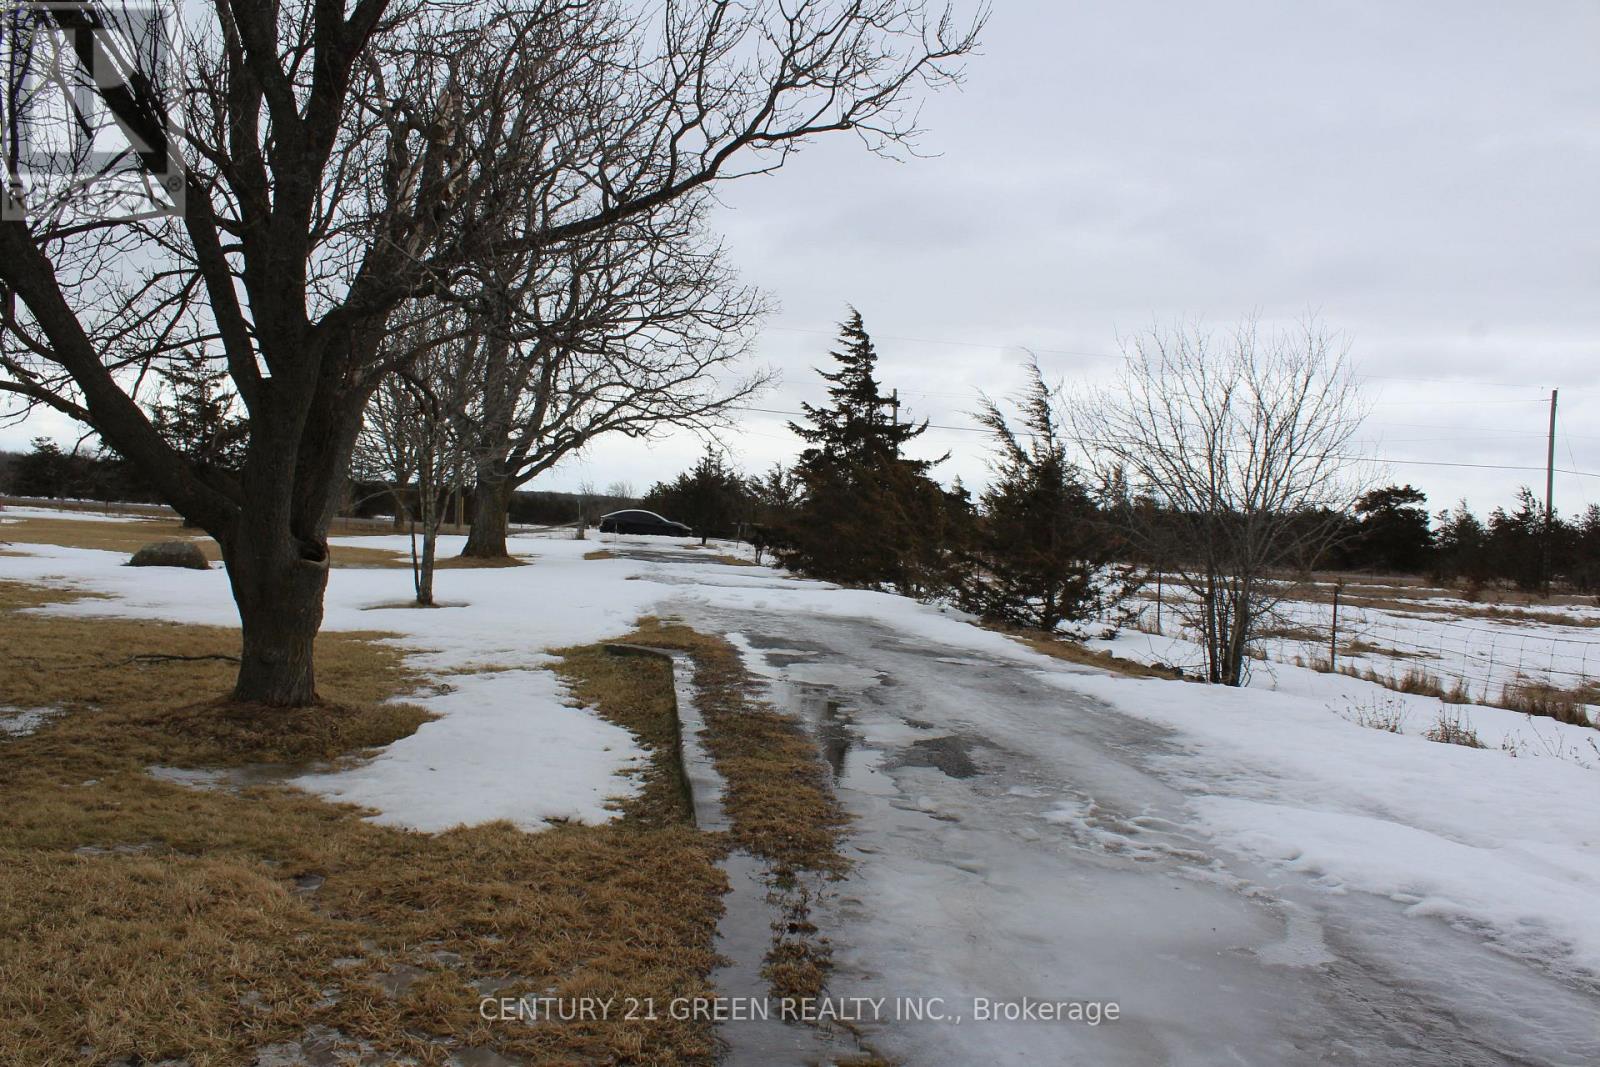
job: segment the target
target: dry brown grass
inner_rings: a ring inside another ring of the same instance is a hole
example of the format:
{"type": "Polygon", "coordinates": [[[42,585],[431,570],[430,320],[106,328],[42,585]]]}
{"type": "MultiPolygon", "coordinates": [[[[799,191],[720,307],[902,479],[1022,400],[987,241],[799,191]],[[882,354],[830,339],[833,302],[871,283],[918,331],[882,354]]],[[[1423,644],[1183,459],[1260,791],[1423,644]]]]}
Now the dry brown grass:
{"type": "Polygon", "coordinates": [[[607,549],[597,549],[585,553],[582,558],[585,560],[592,560],[611,559],[618,558],[615,553],[607,549]]]}
{"type": "MultiPolygon", "coordinates": [[[[480,558],[476,557],[453,556],[436,560],[435,568],[441,570],[486,569],[516,568],[531,565],[530,561],[515,557],[480,558]]],[[[409,558],[401,560],[401,565],[410,566],[409,558]]]]}
{"type": "MultiPolygon", "coordinates": [[[[534,1027],[479,1017],[480,980],[498,982],[497,995],[687,996],[707,994],[722,877],[713,864],[715,844],[665,812],[633,811],[606,827],[562,826],[531,836],[503,823],[426,836],[365,822],[360,812],[277,787],[195,792],[149,776],[146,765],[277,761],[373,743],[416,728],[421,713],[358,711],[235,716],[213,701],[233,674],[226,659],[128,661],[137,652],[224,656],[238,645],[233,631],[20,612],[73,593],[0,584],[1,704],[66,707],[36,734],[0,743],[0,1063],[38,1065],[183,1057],[196,1067],[250,1063],[261,1046],[298,1037],[311,1025],[327,1026],[382,1051],[440,1065],[454,1048],[490,1048],[535,1062],[682,1063],[709,1060],[711,1028],[701,1021],[587,1022],[534,1027]],[[410,988],[385,993],[378,982],[401,965],[417,969],[410,988]]],[[[396,651],[366,635],[328,634],[319,641],[319,687],[338,709],[369,709],[413,684],[396,651]]]]}
{"type": "Polygon", "coordinates": [[[693,659],[700,708],[707,725],[706,747],[727,784],[727,802],[734,843],[785,868],[841,873],[846,863],[837,848],[848,820],[834,795],[828,773],[816,747],[800,725],[755,698],[755,682],[732,645],[719,636],[703,634],[681,624],[646,617],[635,632],[619,642],[686,651],[693,659]]]}
{"type": "MultiPolygon", "coordinates": [[[[1558,605],[1593,606],[1594,597],[1554,596],[1547,600],[1540,600],[1531,594],[1514,595],[1505,592],[1503,603],[1485,604],[1465,604],[1451,601],[1462,599],[1464,594],[1449,590],[1346,585],[1340,597],[1341,607],[1372,609],[1395,613],[1409,613],[1465,619],[1481,619],[1526,624],[1540,624],[1589,628],[1600,627],[1600,616],[1589,614],[1582,615],[1550,610],[1558,605]],[[1524,605],[1540,603],[1548,606],[1546,610],[1537,610],[1524,605]]],[[[1297,588],[1289,599],[1310,603],[1331,604],[1331,591],[1321,588],[1297,588]]]]}
{"type": "MultiPolygon", "coordinates": [[[[1480,702],[1525,714],[1552,718],[1571,725],[1594,726],[1584,706],[1600,703],[1600,684],[1592,683],[1572,688],[1561,688],[1535,679],[1523,678],[1502,687],[1499,695],[1485,694],[1480,702]]],[[[1385,674],[1371,669],[1341,664],[1337,672],[1400,692],[1434,697],[1449,705],[1478,704],[1463,679],[1452,679],[1447,689],[1445,680],[1421,667],[1412,667],[1402,675],[1385,674]]],[[[1314,669],[1327,670],[1326,660],[1312,665],[1314,669]]]]}
{"type": "Polygon", "coordinates": [[[1427,657],[1432,658],[1432,653],[1416,651],[1406,651],[1377,644],[1363,639],[1357,638],[1344,643],[1339,650],[1341,656],[1355,656],[1397,659],[1406,659],[1427,657]]]}
{"type": "Polygon", "coordinates": [[[1470,722],[1460,710],[1440,710],[1433,726],[1424,732],[1424,737],[1435,742],[1459,745],[1465,747],[1481,749],[1486,747],[1480,740],[1470,722]]]}
{"type": "Polygon", "coordinates": [[[1576,688],[1562,688],[1524,677],[1503,687],[1498,703],[1502,707],[1525,714],[1548,717],[1572,725],[1593,726],[1584,705],[1600,703],[1600,685],[1592,683],[1576,688]]]}
{"type": "Polygon", "coordinates": [[[817,996],[823,990],[831,963],[831,946],[810,921],[813,877],[841,877],[849,865],[839,848],[848,818],[833,792],[827,769],[814,743],[801,726],[757,699],[755,679],[746,671],[736,649],[722,637],[700,633],[682,625],[647,617],[624,642],[687,652],[694,661],[698,705],[707,727],[704,737],[707,750],[726,783],[725,806],[730,819],[732,843],[770,862],[775,880],[771,898],[780,912],[763,970],[773,996],[817,996]]]}
{"type": "Polygon", "coordinates": [[[557,651],[562,659],[556,669],[578,701],[633,732],[651,752],[653,772],[646,776],[641,793],[623,804],[623,810],[644,824],[681,823],[693,820],[693,807],[678,750],[679,740],[671,665],[661,659],[637,655],[622,656],[607,652],[603,646],[593,645],[557,651]]]}
{"type": "Polygon", "coordinates": [[[1142,678],[1179,679],[1186,677],[1177,669],[1148,665],[1103,651],[1090,649],[1078,643],[1040,632],[996,624],[984,624],[989,628],[1012,637],[1036,651],[1052,658],[1085,666],[1096,667],[1129,677],[1142,678]]]}
{"type": "MultiPolygon", "coordinates": [[[[1468,703],[1469,699],[1463,686],[1458,680],[1451,689],[1446,689],[1442,679],[1425,668],[1418,666],[1409,667],[1403,675],[1384,674],[1370,668],[1363,668],[1340,663],[1337,673],[1373,683],[1395,691],[1409,694],[1435,697],[1450,703],[1468,703]]],[[[1326,670],[1326,660],[1315,668],[1321,670],[1326,670]]]]}
{"type": "Polygon", "coordinates": [[[1264,628],[1258,636],[1263,639],[1277,639],[1312,643],[1317,642],[1326,642],[1329,633],[1324,629],[1319,629],[1306,625],[1286,622],[1264,628]]]}
{"type": "MultiPolygon", "coordinates": [[[[1509,584],[1476,585],[1465,581],[1442,585],[1428,577],[1400,575],[1366,575],[1343,572],[1319,571],[1311,577],[1324,586],[1343,584],[1344,595],[1372,599],[1383,599],[1410,602],[1465,599],[1500,606],[1594,606],[1595,596],[1557,590],[1547,597],[1538,591],[1520,590],[1509,584]]],[[[1298,580],[1303,576],[1284,575],[1287,579],[1298,580]]],[[[1318,595],[1325,599],[1327,590],[1317,590],[1318,595]]]]}

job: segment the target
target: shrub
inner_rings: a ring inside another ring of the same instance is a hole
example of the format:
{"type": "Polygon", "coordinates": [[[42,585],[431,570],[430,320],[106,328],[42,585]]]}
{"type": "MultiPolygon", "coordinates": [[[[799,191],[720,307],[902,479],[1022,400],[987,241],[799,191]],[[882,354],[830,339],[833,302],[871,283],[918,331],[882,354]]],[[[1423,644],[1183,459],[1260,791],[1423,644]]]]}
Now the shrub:
{"type": "Polygon", "coordinates": [[[1499,703],[1503,707],[1526,714],[1553,718],[1557,721],[1573,725],[1593,726],[1584,703],[1576,691],[1559,688],[1529,679],[1521,678],[1503,687],[1499,703]]]}
{"type": "Polygon", "coordinates": [[[1441,709],[1435,722],[1424,734],[1427,739],[1438,742],[1459,745],[1466,747],[1481,749],[1486,747],[1478,737],[1470,722],[1461,711],[1441,709]]]}

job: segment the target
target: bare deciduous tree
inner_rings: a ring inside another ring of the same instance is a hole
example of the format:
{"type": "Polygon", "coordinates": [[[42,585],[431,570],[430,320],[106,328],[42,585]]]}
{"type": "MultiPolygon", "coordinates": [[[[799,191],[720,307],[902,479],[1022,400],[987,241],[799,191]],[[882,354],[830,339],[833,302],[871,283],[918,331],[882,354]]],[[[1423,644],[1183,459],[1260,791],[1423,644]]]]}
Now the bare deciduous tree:
{"type": "Polygon", "coordinates": [[[477,5],[408,0],[221,0],[184,13],[190,36],[163,76],[131,48],[120,65],[99,63],[93,36],[110,28],[102,4],[87,2],[26,9],[38,29],[74,36],[65,68],[142,148],[136,154],[152,175],[176,155],[184,209],[181,218],[109,219],[20,176],[14,123],[0,131],[22,220],[0,221],[0,392],[77,418],[130,460],[176,509],[220,542],[244,632],[235,699],[277,706],[314,702],[313,650],[329,573],[328,535],[368,397],[393,369],[388,323],[412,301],[439,294],[472,265],[511,251],[548,249],[611,229],[720,182],[777,169],[814,136],[848,130],[879,152],[914,141],[916,90],[953,79],[978,30],[916,0],[717,3],[669,0],[638,10],[604,0],[495,0],[477,5]],[[170,353],[209,343],[221,349],[250,426],[247,454],[239,475],[198,468],[162,439],[135,398],[143,370],[170,353]]]}
{"type": "Polygon", "coordinates": [[[1185,593],[1178,609],[1205,648],[1208,679],[1217,684],[1244,685],[1250,647],[1286,593],[1286,577],[1312,567],[1340,532],[1349,506],[1364,489],[1361,462],[1351,456],[1353,439],[1365,412],[1341,347],[1313,321],[1293,331],[1266,331],[1252,320],[1223,336],[1193,325],[1154,330],[1133,340],[1117,384],[1078,395],[1072,409],[1073,426],[1082,448],[1098,458],[1107,479],[1126,478],[1128,485],[1121,507],[1130,534],[1146,559],[1162,561],[1185,593]]]}
{"type": "Polygon", "coordinates": [[[352,468],[359,476],[374,477],[389,485],[399,514],[405,514],[412,539],[412,568],[417,605],[433,607],[438,535],[446,515],[450,489],[460,490],[468,475],[468,442],[461,437],[458,413],[467,401],[463,394],[476,382],[484,348],[481,337],[457,328],[463,318],[458,314],[426,314],[396,330],[387,345],[398,352],[396,373],[386,378],[373,393],[352,460],[352,468]]]}
{"type": "Polygon", "coordinates": [[[472,403],[460,413],[463,436],[471,441],[475,464],[473,521],[462,555],[490,559],[507,557],[506,524],[511,495],[523,485],[601,436],[649,437],[669,427],[709,430],[725,423],[728,411],[763,387],[771,376],[763,371],[741,374],[735,368],[747,353],[765,303],[758,292],[740,285],[721,261],[721,249],[703,230],[704,197],[688,196],[676,204],[587,239],[536,255],[513,256],[494,263],[465,301],[486,332],[484,358],[475,364],[476,382],[466,393],[472,403]]]}

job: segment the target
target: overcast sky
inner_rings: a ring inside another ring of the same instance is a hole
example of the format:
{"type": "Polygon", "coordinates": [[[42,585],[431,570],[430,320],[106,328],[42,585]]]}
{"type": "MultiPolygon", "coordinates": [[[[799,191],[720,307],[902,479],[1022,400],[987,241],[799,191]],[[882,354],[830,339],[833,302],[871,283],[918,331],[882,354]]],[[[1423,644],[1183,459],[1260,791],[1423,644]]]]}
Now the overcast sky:
{"type": "MultiPolygon", "coordinates": [[[[1049,376],[1074,381],[1108,373],[1121,338],[1159,321],[1198,317],[1225,326],[1250,313],[1292,319],[1310,309],[1348,338],[1374,408],[1363,438],[1377,457],[1543,468],[1548,389],[1561,388],[1558,467],[1600,471],[1600,2],[1469,2],[1030,2],[999,0],[964,89],[930,98],[923,110],[925,158],[897,164],[872,157],[846,136],[815,144],[777,175],[726,186],[717,219],[740,273],[779,303],[760,340],[760,360],[781,370],[782,383],[756,403],[783,411],[818,397],[834,326],[854,304],[879,344],[885,386],[898,388],[914,416],[967,426],[979,387],[999,394],[1017,385],[1024,347],[1036,351],[1049,376]]],[[[691,463],[700,444],[687,436],[654,443],[604,442],[529,487],[562,489],[625,480],[639,490],[691,463]]],[[[1387,473],[1424,489],[1435,508],[1465,496],[1480,512],[1507,501],[1520,483],[1543,485],[1543,473],[1392,464],[1387,473]]],[[[797,451],[781,416],[749,412],[727,439],[741,465],[756,471],[797,451]]],[[[986,469],[981,435],[941,429],[925,437],[930,452],[954,451],[940,473],[981,484],[986,469]]],[[[1566,512],[1600,496],[1600,477],[1557,476],[1557,506],[1566,512]]],[[[20,447],[43,423],[0,430],[0,447],[20,447]]]]}

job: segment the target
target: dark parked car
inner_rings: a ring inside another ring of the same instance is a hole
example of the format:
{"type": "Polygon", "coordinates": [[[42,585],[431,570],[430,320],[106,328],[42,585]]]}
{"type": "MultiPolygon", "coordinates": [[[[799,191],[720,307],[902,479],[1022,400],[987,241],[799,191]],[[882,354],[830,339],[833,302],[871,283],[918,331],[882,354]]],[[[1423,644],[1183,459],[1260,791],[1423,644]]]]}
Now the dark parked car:
{"type": "Polygon", "coordinates": [[[653,534],[675,536],[689,536],[693,533],[690,527],[667,519],[650,511],[632,509],[609,513],[601,517],[599,525],[600,533],[638,534],[653,534]]]}

